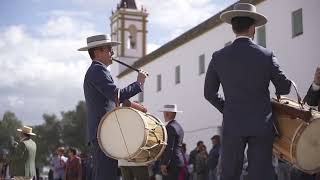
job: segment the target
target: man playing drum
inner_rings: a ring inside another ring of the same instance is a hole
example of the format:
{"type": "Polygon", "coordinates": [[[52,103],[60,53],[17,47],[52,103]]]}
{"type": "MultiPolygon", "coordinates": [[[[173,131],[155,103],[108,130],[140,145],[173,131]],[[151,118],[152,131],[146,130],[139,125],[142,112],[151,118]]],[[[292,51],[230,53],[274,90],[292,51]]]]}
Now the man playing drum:
{"type": "MultiPolygon", "coordinates": [[[[318,111],[320,111],[320,67],[317,67],[314,77],[314,80],[305,97],[304,100],[308,105],[313,106],[318,106],[318,111]]],[[[313,176],[315,176],[315,180],[320,180],[320,172],[313,176]]]]}
{"type": "Polygon", "coordinates": [[[182,148],[184,133],[184,131],[180,125],[175,119],[177,111],[178,112],[183,112],[177,110],[177,105],[175,104],[167,104],[169,105],[164,105],[164,108],[160,110],[164,115],[165,122],[167,123],[166,128],[168,136],[167,145],[161,158],[160,166],[161,172],[163,175],[163,180],[178,180],[179,173],[181,169],[185,166],[185,161],[182,151],[183,153],[182,148]]]}
{"type": "Polygon", "coordinates": [[[314,77],[314,79],[313,83],[309,89],[305,98],[304,101],[311,106],[318,106],[318,111],[320,111],[320,67],[317,67],[314,77]]]}
{"type": "MultiPolygon", "coordinates": [[[[117,179],[117,171],[118,165],[117,160],[107,157],[100,148],[97,141],[97,128],[102,117],[116,107],[115,96],[115,92],[118,92],[118,88],[115,85],[109,70],[107,69],[112,63],[112,58],[113,52],[112,47],[121,44],[111,40],[110,36],[102,35],[87,37],[87,46],[79,49],[79,51],[88,51],[89,55],[92,60],[92,64],[88,69],[84,81],[84,92],[86,103],[87,117],[88,143],[92,152],[93,160],[93,175],[92,180],[100,180],[104,179],[113,180],[117,179]]],[[[122,89],[120,89],[120,102],[133,96],[142,91],[146,76],[145,72],[138,72],[137,81],[122,89]]]]}
{"type": "Polygon", "coordinates": [[[204,88],[204,95],[207,100],[223,114],[222,153],[222,165],[221,180],[239,180],[243,164],[245,146],[248,145],[248,180],[270,180],[274,179],[274,170],[272,166],[272,149],[274,137],[273,123],[274,119],[272,112],[269,88],[270,81],[274,84],[277,95],[284,95],[290,93],[291,82],[286,77],[280,69],[275,56],[272,52],[256,44],[253,40],[255,33],[255,28],[264,25],[267,21],[266,17],[256,12],[256,7],[250,4],[244,3],[239,3],[234,5],[234,10],[223,12],[220,17],[222,21],[232,25],[232,29],[236,36],[236,38],[232,44],[212,54],[212,58],[207,71],[204,88]],[[218,92],[221,83],[225,98],[224,100],[218,92]]]}

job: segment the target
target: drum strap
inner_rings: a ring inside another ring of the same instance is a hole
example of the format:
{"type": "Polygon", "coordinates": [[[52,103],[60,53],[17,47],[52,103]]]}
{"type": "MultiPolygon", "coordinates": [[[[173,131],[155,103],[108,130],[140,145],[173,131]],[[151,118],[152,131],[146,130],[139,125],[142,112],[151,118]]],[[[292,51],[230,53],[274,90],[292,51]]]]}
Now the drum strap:
{"type": "Polygon", "coordinates": [[[118,119],[116,111],[114,111],[115,113],[116,118],[121,134],[122,138],[125,144],[126,149],[129,157],[131,157],[130,153],[129,152],[127,143],[125,138],[123,134],[123,131],[122,131],[120,123],[118,119]]]}
{"type": "MultiPolygon", "coordinates": [[[[303,110],[303,106],[304,102],[303,102],[301,97],[298,91],[296,83],[294,81],[290,80],[292,85],[293,86],[297,96],[298,103],[303,110]]],[[[277,94],[276,94],[278,102],[281,98],[281,95],[277,94]]]]}
{"type": "MultiPolygon", "coordinates": [[[[122,138],[124,142],[127,152],[129,157],[131,157],[131,154],[129,152],[127,143],[122,130],[117,114],[116,110],[115,112],[114,110],[117,122],[118,125],[121,133],[122,138]]],[[[116,89],[115,96],[116,107],[119,107],[120,105],[120,89],[116,89]]]]}

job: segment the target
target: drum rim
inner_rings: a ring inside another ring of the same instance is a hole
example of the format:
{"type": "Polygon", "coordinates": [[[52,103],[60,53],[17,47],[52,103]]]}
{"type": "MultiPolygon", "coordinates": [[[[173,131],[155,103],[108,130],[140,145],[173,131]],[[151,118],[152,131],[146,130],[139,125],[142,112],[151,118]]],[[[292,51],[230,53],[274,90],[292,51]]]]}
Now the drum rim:
{"type": "Polygon", "coordinates": [[[301,166],[297,160],[297,150],[298,140],[299,142],[300,138],[295,138],[297,137],[301,137],[303,133],[304,133],[306,128],[311,124],[314,119],[313,119],[309,122],[311,123],[305,123],[305,122],[302,124],[300,126],[297,130],[295,134],[294,133],[294,138],[293,138],[294,140],[292,142],[292,147],[293,149],[292,154],[294,154],[295,159],[294,157],[295,166],[299,169],[307,173],[313,174],[319,172],[320,172],[320,167],[310,170],[305,169],[301,167],[301,166]]]}
{"type": "MultiPolygon", "coordinates": [[[[97,133],[97,140],[100,148],[105,154],[106,155],[111,158],[118,160],[119,159],[123,159],[118,157],[113,156],[109,153],[106,150],[102,145],[101,138],[99,136],[101,132],[101,127],[103,123],[107,116],[117,110],[122,109],[129,109],[139,114],[144,112],[139,112],[139,111],[130,107],[116,107],[116,108],[109,112],[105,113],[105,114],[101,119],[98,126],[97,133]]],[[[127,158],[125,160],[131,159],[139,154],[139,153],[143,150],[139,149],[137,151],[132,154],[127,158]]],[[[146,144],[147,138],[146,133],[144,133],[144,137],[142,142],[140,146],[141,148],[141,146],[146,144]]],[[[146,127],[146,123],[144,119],[142,119],[143,121],[144,126],[146,127]]]]}
{"type": "Polygon", "coordinates": [[[161,156],[165,149],[167,145],[167,137],[168,139],[167,131],[164,124],[161,120],[160,118],[156,117],[156,116],[149,113],[144,113],[148,116],[149,116],[153,117],[156,121],[160,123],[161,124],[157,126],[163,127],[161,129],[163,130],[164,136],[164,143],[163,143],[161,148],[159,152],[156,156],[149,160],[144,162],[137,162],[133,161],[133,159],[137,156],[139,156],[142,151],[143,153],[143,151],[141,148],[138,154],[130,159],[126,159],[129,161],[135,162],[135,163],[140,164],[149,164],[159,159],[160,155],[161,156]]]}
{"type": "Polygon", "coordinates": [[[153,160],[148,161],[149,163],[153,161],[158,159],[161,156],[165,149],[167,145],[167,139],[168,137],[166,128],[164,124],[160,119],[155,116],[151,114],[147,113],[147,115],[151,116],[157,120],[157,121],[161,124],[157,126],[161,126],[165,128],[162,128],[164,132],[164,145],[163,143],[161,149],[157,155],[158,156],[155,156],[153,160]]]}

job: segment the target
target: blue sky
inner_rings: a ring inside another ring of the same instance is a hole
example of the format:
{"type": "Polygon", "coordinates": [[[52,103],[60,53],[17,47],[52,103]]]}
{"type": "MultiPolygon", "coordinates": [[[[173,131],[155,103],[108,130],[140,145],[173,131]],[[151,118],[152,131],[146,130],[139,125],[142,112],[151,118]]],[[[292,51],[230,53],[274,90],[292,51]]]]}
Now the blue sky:
{"type": "MultiPolygon", "coordinates": [[[[42,124],[42,113],[49,113],[61,114],[59,112],[73,109],[79,100],[83,100],[82,82],[86,70],[90,63],[87,53],[81,53],[75,50],[85,45],[87,36],[102,33],[109,33],[109,18],[112,11],[121,0],[20,0],[2,0],[0,8],[0,117],[7,110],[15,112],[20,120],[23,120],[25,124],[42,124]]],[[[138,7],[144,6],[149,14],[148,21],[148,53],[157,48],[207,19],[236,1],[234,0],[166,0],[162,1],[156,0],[136,0],[138,7]]]]}

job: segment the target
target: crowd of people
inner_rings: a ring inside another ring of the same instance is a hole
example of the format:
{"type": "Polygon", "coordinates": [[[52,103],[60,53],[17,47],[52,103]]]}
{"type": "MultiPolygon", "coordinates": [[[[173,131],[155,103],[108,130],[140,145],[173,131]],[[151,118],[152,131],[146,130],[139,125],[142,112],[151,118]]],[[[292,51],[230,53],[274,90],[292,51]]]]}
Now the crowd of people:
{"type": "MultiPolygon", "coordinates": [[[[208,152],[206,147],[202,141],[197,142],[197,146],[188,155],[185,142],[182,144],[182,148],[184,163],[179,170],[177,180],[218,180],[217,168],[220,155],[220,135],[215,135],[211,138],[212,142],[212,147],[209,152],[208,152]]],[[[68,157],[65,156],[65,151],[63,147],[59,147],[52,158],[50,165],[50,170],[48,176],[48,180],[89,180],[91,177],[93,169],[92,162],[92,156],[91,158],[86,155],[82,154],[78,157],[75,149],[71,148],[67,151],[68,157]]],[[[117,173],[117,178],[125,180],[160,180],[164,179],[161,169],[161,158],[152,164],[140,166],[125,166],[120,163],[117,173]],[[134,167],[131,172],[131,167],[134,167]]]]}
{"type": "Polygon", "coordinates": [[[65,156],[65,151],[63,147],[59,147],[61,148],[58,148],[50,163],[50,170],[48,175],[48,179],[51,180],[80,180],[85,179],[85,173],[83,173],[83,169],[85,169],[84,157],[81,159],[77,154],[77,150],[74,148],[69,148],[67,152],[68,157],[65,156]]]}

